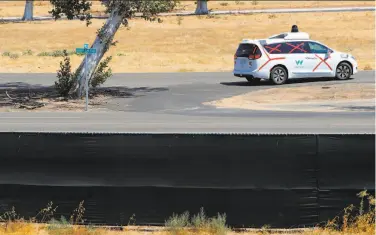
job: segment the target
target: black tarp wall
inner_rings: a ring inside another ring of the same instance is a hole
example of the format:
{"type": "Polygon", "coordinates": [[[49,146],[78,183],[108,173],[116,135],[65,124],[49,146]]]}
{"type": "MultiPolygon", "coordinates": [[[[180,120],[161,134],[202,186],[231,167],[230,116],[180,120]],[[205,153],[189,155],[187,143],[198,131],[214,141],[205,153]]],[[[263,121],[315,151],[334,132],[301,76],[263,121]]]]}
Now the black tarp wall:
{"type": "Polygon", "coordinates": [[[296,227],[313,225],[337,215],[343,208],[352,203],[360,203],[355,194],[364,189],[375,191],[375,135],[237,135],[147,134],[88,134],[34,133],[0,133],[0,213],[9,210],[11,206],[15,206],[17,211],[26,217],[34,215],[51,200],[59,206],[57,216],[63,215],[68,216],[81,200],[85,200],[86,216],[87,222],[114,225],[127,224],[130,217],[135,213],[137,224],[162,224],[173,213],[181,213],[187,210],[194,214],[203,206],[209,215],[214,215],[218,212],[227,214],[228,222],[231,226],[261,226],[267,224],[277,227],[296,227]]]}

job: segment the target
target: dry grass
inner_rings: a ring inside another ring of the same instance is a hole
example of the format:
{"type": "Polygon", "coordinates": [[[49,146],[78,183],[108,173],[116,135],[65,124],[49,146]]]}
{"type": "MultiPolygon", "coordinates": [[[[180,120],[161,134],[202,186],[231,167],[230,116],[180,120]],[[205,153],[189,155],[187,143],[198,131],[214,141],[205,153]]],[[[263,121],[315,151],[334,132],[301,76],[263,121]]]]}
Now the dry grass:
{"type": "MultiPolygon", "coordinates": [[[[234,10],[257,9],[287,8],[298,8],[321,7],[336,7],[359,6],[374,6],[373,1],[283,1],[219,1],[209,1],[208,8],[214,10],[234,10]]],[[[24,1],[5,1],[0,3],[0,17],[18,16],[22,16],[24,9],[24,1]]],[[[51,10],[51,4],[47,1],[36,1],[34,5],[34,16],[45,16],[50,14],[47,12],[51,10]]],[[[196,6],[194,1],[182,1],[175,11],[194,11],[196,6]]],[[[103,14],[105,8],[97,1],[93,1],[92,12],[96,14],[103,14]]]]}
{"type": "MultiPolygon", "coordinates": [[[[375,234],[375,197],[365,190],[356,195],[360,198],[359,206],[351,205],[345,208],[341,214],[325,223],[325,225],[312,229],[298,230],[275,230],[266,228],[262,228],[258,230],[246,230],[242,232],[235,232],[227,229],[225,217],[221,216],[207,218],[202,209],[200,213],[192,217],[185,213],[181,215],[174,215],[166,221],[166,227],[162,228],[148,227],[139,227],[130,225],[123,227],[121,231],[117,231],[102,227],[82,226],[76,224],[81,223],[85,210],[83,200],[79,206],[73,213],[69,221],[63,218],[59,221],[53,220],[49,223],[45,223],[35,224],[36,218],[31,218],[29,222],[19,218],[14,209],[10,212],[0,215],[0,235],[244,235],[283,234],[288,235],[292,234],[307,235],[338,235],[351,234],[368,235],[375,234]]],[[[46,208],[41,210],[38,214],[44,219],[51,218],[57,207],[50,202],[46,208]]]]}
{"type": "MultiPolygon", "coordinates": [[[[116,35],[115,40],[119,41],[116,47],[112,47],[108,53],[114,57],[111,63],[114,72],[174,72],[197,71],[231,71],[233,66],[233,54],[242,38],[264,38],[282,31],[289,31],[292,24],[298,24],[301,31],[309,32],[312,38],[320,41],[335,49],[353,54],[359,62],[359,68],[374,69],[375,45],[375,17],[374,12],[354,12],[352,13],[315,13],[293,14],[275,14],[275,18],[270,18],[268,14],[203,17],[193,16],[180,18],[176,17],[164,17],[162,24],[146,22],[141,19],[131,20],[129,28],[122,27],[116,35]]],[[[90,27],[86,27],[82,21],[56,21],[0,24],[0,54],[7,52],[20,55],[18,58],[7,56],[0,56],[1,67],[0,72],[56,72],[62,58],[42,56],[37,56],[38,53],[67,49],[71,51],[85,43],[94,41],[97,29],[103,24],[104,20],[94,20],[90,27]],[[32,51],[33,55],[21,54],[27,50],[32,51]]],[[[82,57],[74,55],[70,58],[74,68],[81,62],[82,57]]]]}

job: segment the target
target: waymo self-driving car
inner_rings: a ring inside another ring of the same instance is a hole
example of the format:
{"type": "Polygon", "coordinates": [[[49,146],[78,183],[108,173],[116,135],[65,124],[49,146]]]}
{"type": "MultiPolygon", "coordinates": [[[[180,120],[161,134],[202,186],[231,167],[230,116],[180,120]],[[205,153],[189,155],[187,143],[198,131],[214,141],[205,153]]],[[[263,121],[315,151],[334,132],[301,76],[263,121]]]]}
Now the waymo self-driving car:
{"type": "Polygon", "coordinates": [[[284,84],[290,78],[303,78],[326,77],[331,77],[343,80],[349,79],[351,75],[357,73],[357,63],[355,59],[352,55],[334,50],[317,41],[311,40],[308,34],[303,32],[298,32],[297,26],[294,26],[291,32],[275,35],[266,39],[259,39],[255,40],[245,39],[241,42],[234,56],[234,75],[238,77],[244,77],[249,81],[259,81],[262,79],[269,79],[275,84],[279,85],[284,84]]]}

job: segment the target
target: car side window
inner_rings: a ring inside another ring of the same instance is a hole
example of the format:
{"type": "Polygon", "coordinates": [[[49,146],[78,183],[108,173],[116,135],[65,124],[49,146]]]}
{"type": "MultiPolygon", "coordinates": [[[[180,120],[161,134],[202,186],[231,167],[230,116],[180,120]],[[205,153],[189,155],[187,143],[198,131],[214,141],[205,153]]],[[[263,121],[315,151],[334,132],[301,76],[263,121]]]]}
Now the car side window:
{"type": "Polygon", "coordinates": [[[307,42],[303,41],[295,41],[293,42],[286,42],[287,48],[285,49],[289,50],[286,52],[289,54],[300,54],[309,53],[309,48],[307,44],[307,42]]]}
{"type": "Polygon", "coordinates": [[[323,54],[327,54],[329,50],[328,48],[318,43],[314,42],[309,42],[309,47],[311,51],[311,53],[323,54]]]}
{"type": "Polygon", "coordinates": [[[310,49],[306,41],[295,41],[293,42],[278,43],[266,45],[265,48],[270,54],[293,54],[310,53],[310,49]]]}

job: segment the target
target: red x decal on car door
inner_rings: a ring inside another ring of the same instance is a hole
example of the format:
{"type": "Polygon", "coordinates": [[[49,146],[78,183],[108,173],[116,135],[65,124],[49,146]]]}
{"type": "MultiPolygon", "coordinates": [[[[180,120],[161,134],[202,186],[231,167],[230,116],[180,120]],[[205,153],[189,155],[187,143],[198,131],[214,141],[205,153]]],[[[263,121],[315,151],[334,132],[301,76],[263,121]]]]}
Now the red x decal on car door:
{"type": "Polygon", "coordinates": [[[318,63],[317,66],[313,69],[313,73],[322,63],[325,63],[328,68],[332,71],[334,70],[331,68],[331,67],[326,61],[331,58],[329,53],[327,58],[322,58],[316,54],[315,55],[316,57],[320,59],[319,65],[318,63]]]}

